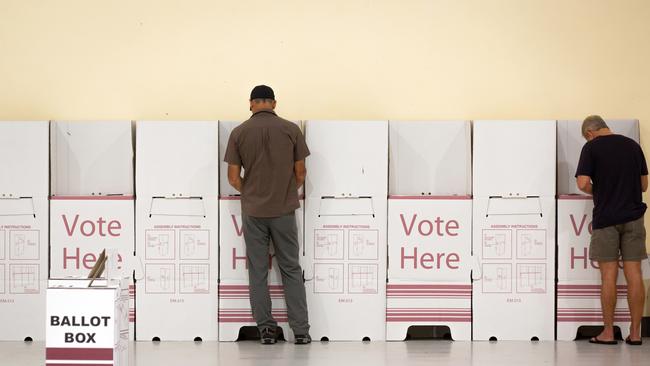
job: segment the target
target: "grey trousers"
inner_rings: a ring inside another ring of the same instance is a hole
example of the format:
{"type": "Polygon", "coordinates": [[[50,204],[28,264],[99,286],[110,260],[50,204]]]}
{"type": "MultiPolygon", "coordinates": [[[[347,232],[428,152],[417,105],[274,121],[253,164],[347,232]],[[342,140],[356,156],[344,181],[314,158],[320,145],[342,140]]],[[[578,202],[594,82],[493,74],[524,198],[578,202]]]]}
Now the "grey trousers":
{"type": "Polygon", "coordinates": [[[289,324],[294,333],[301,335],[309,333],[308,313],[302,269],[299,262],[300,249],[297,234],[295,213],[280,217],[267,218],[250,217],[242,213],[243,223],[243,232],[246,248],[249,278],[250,300],[253,315],[260,330],[267,327],[276,327],[277,323],[272,315],[272,305],[268,285],[270,240],[274,244],[275,257],[281,273],[288,313],[289,324]]]}

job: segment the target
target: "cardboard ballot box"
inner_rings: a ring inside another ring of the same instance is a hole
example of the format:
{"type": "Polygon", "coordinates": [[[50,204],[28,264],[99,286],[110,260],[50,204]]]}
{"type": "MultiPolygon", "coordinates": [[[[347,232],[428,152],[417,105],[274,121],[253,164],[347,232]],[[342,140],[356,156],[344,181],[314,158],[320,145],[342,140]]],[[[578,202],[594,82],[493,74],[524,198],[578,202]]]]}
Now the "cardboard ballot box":
{"type": "Polygon", "coordinates": [[[414,122],[390,121],[389,150],[388,259],[387,305],[386,314],[388,340],[404,340],[410,326],[448,326],[454,340],[471,340],[471,263],[472,208],[471,191],[471,127],[469,121],[420,121],[414,122]]]}
{"type": "Polygon", "coordinates": [[[97,280],[89,287],[90,279],[70,279],[50,280],[47,291],[46,332],[46,365],[99,365],[128,366],[129,324],[129,305],[128,280],[97,280]]]}
{"type": "Polygon", "coordinates": [[[138,340],[217,340],[218,330],[217,320],[218,236],[218,122],[137,122],[136,163],[136,255],[143,266],[136,271],[137,307],[139,311],[136,320],[138,340]]]}
{"type": "MultiPolygon", "coordinates": [[[[584,194],[577,189],[575,175],[581,151],[586,141],[581,134],[581,121],[573,120],[558,121],[558,152],[557,156],[558,184],[557,218],[558,226],[558,274],[557,297],[557,340],[575,340],[580,326],[599,326],[603,324],[600,296],[600,275],[597,262],[589,260],[589,246],[592,230],[591,226],[593,205],[592,197],[584,194]]],[[[624,274],[621,268],[618,275],[617,288],[617,301],[613,323],[625,333],[629,328],[631,319],[627,301],[627,288],[624,274]]],[[[623,135],[639,142],[639,125],[637,120],[606,120],[607,124],[614,133],[623,135]]],[[[650,267],[647,260],[642,262],[644,278],[650,280],[650,267]]]]}
{"type": "Polygon", "coordinates": [[[555,180],[556,121],[474,121],[473,178],[474,201],[473,208],[473,252],[476,263],[473,272],[473,340],[497,339],[502,340],[554,340],[555,276],[555,180]]]}
{"type": "Polygon", "coordinates": [[[43,326],[48,272],[48,184],[49,164],[48,121],[38,122],[0,122],[0,165],[2,169],[0,176],[0,323],[0,341],[44,340],[45,335],[43,326]]]}
{"type": "Polygon", "coordinates": [[[387,249],[386,245],[388,160],[388,125],[386,121],[349,122],[345,121],[307,121],[305,125],[306,140],[312,154],[306,159],[308,173],[305,188],[305,245],[302,265],[305,275],[307,299],[310,314],[311,336],[315,339],[327,339],[337,341],[385,340],[386,328],[386,271],[387,249]]]}
{"type": "MultiPolygon", "coordinates": [[[[246,248],[243,236],[241,213],[241,205],[239,193],[229,185],[227,174],[227,163],[223,162],[226,148],[230,134],[239,123],[219,121],[219,162],[220,166],[219,231],[220,273],[219,280],[219,341],[236,341],[241,328],[247,326],[256,326],[251,307],[249,296],[249,285],[246,256],[246,248]]],[[[269,289],[272,301],[272,313],[287,341],[293,341],[293,333],[288,324],[288,316],[281,275],[271,244],[270,254],[269,289]]],[[[302,200],[301,207],[296,212],[299,243],[303,246],[304,211],[302,200]]]]}
{"type": "MultiPolygon", "coordinates": [[[[50,232],[51,262],[50,275],[57,278],[84,275],[94,265],[97,253],[106,248],[117,249],[123,276],[132,278],[134,261],[132,260],[135,244],[135,230],[133,178],[133,139],[131,121],[72,122],[66,121],[52,121],[51,126],[51,163],[50,232]]],[[[135,317],[134,281],[131,282],[130,319],[135,317]]],[[[130,326],[130,339],[135,339],[135,326],[130,326]]]]}

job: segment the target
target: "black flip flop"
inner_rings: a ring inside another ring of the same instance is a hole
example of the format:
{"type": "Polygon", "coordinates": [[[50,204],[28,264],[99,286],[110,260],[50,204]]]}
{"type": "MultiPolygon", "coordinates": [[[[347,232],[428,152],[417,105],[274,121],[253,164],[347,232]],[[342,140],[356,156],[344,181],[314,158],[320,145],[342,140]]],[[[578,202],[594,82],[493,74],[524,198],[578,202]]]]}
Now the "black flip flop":
{"type": "Polygon", "coordinates": [[[636,346],[641,346],[643,342],[641,341],[643,340],[632,341],[629,336],[625,339],[625,343],[629,345],[636,346]]]}
{"type": "Polygon", "coordinates": [[[599,337],[594,337],[589,340],[589,343],[603,345],[617,345],[618,343],[619,342],[615,340],[609,341],[604,341],[597,338],[599,337]]]}

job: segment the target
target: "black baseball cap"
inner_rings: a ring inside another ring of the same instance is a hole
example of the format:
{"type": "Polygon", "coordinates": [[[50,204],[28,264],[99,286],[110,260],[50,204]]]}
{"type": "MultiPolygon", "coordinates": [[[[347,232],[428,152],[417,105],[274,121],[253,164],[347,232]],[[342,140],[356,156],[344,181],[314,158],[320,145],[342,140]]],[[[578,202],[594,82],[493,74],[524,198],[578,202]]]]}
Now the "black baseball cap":
{"type": "Polygon", "coordinates": [[[259,85],[254,87],[252,91],[251,90],[250,100],[259,99],[270,99],[275,100],[274,92],[272,88],[268,86],[264,85],[259,85]]]}

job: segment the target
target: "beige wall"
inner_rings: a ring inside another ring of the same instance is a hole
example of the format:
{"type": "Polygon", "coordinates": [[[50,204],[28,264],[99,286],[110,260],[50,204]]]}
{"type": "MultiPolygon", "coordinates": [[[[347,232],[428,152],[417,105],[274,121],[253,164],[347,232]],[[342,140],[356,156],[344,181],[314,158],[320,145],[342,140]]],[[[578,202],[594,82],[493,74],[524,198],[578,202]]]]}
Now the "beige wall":
{"type": "MultiPolygon", "coordinates": [[[[289,118],[419,119],[423,118],[579,118],[595,112],[611,118],[632,117],[650,121],[650,2],[646,0],[362,0],[286,0],[282,1],[152,0],[0,0],[0,119],[88,118],[177,119],[241,119],[247,116],[246,100],[252,85],[266,82],[277,90],[280,113],[289,118]]],[[[650,128],[642,124],[643,137],[650,136],[650,128]]]]}
{"type": "Polygon", "coordinates": [[[293,119],[412,119],[445,118],[472,119],[511,118],[578,119],[596,112],[608,118],[640,118],[643,142],[650,140],[650,68],[650,0],[326,0],[240,1],[192,0],[0,0],[0,119],[244,119],[248,116],[247,99],[251,86],[263,82],[275,87],[281,115],[293,119]]]}

